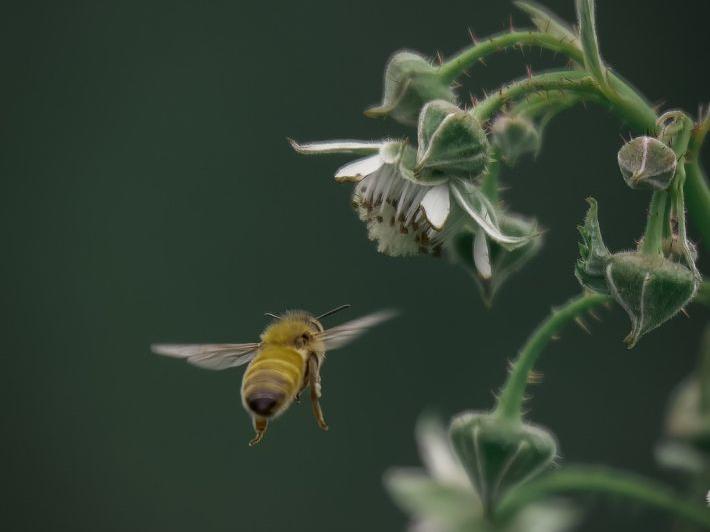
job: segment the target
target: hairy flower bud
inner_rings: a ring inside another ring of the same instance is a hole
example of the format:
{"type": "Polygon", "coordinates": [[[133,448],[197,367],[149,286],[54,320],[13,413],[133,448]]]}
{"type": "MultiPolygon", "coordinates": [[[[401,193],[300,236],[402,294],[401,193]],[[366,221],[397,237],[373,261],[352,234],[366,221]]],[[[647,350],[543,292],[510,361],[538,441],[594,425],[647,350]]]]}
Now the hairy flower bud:
{"type": "Polygon", "coordinates": [[[367,117],[382,117],[389,116],[401,123],[408,125],[416,125],[421,108],[428,102],[436,99],[456,102],[456,97],[451,87],[438,75],[438,68],[434,66],[421,55],[410,51],[398,51],[391,57],[386,67],[385,73],[383,101],[380,105],[369,108],[365,113],[367,117]]]}
{"type": "Polygon", "coordinates": [[[632,329],[625,341],[631,349],[642,335],[656,328],[679,312],[693,298],[698,286],[698,279],[687,267],[659,256],[649,256],[634,252],[625,252],[612,255],[606,268],[606,279],[612,295],[628,314],[632,323],[632,329]]]}
{"type": "Polygon", "coordinates": [[[677,159],[673,150],[662,142],[652,137],[642,136],[634,139],[624,145],[618,152],[618,164],[625,181],[631,189],[643,189],[664,190],[669,187],[675,174],[677,163],[677,159]]]}
{"type": "Polygon", "coordinates": [[[488,508],[502,497],[506,491],[526,481],[542,471],[551,464],[557,453],[557,443],[553,435],[547,430],[537,426],[506,420],[494,414],[475,412],[466,412],[454,417],[450,427],[450,436],[454,449],[485,504],[488,508]]]}
{"type": "Polygon", "coordinates": [[[604,243],[601,233],[598,220],[598,207],[595,198],[588,198],[589,208],[585,218],[584,225],[578,227],[582,240],[579,244],[580,257],[575,266],[575,275],[582,286],[590,290],[601,293],[609,293],[606,278],[606,266],[611,255],[604,243]]]}
{"type": "Polygon", "coordinates": [[[489,160],[490,147],[486,134],[477,119],[471,114],[446,101],[438,100],[427,104],[420,113],[418,127],[418,147],[415,174],[418,179],[429,182],[440,182],[452,177],[477,178],[486,172],[489,160]]]}
{"type": "Polygon", "coordinates": [[[530,153],[535,154],[539,151],[541,144],[541,136],[539,130],[531,120],[522,116],[517,116],[500,115],[493,123],[491,129],[492,139],[492,143],[499,151],[504,162],[511,166],[515,165],[520,156],[530,153]]]}

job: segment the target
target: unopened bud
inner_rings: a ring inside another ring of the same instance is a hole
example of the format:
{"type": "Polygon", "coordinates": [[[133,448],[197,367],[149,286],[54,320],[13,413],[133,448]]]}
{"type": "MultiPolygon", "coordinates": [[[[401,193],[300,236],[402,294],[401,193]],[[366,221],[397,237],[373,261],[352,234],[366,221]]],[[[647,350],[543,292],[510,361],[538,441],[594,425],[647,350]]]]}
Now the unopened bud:
{"type": "Polygon", "coordinates": [[[539,130],[531,120],[521,116],[515,116],[501,115],[494,122],[491,128],[492,140],[493,145],[499,150],[502,158],[508,165],[513,166],[515,165],[520,156],[530,153],[535,154],[539,151],[541,144],[541,136],[539,130]]]}
{"type": "Polygon", "coordinates": [[[557,455],[557,443],[553,435],[545,429],[534,425],[504,419],[494,414],[475,412],[465,412],[452,419],[450,430],[451,441],[460,460],[485,504],[489,508],[510,489],[528,480],[548,467],[557,455]]]}
{"type": "Polygon", "coordinates": [[[649,256],[633,252],[625,252],[612,255],[606,269],[607,282],[612,295],[625,310],[632,322],[632,329],[625,341],[631,349],[641,336],[659,326],[679,312],[693,298],[698,286],[698,279],[687,267],[659,256],[649,256]]]}
{"type": "Polygon", "coordinates": [[[604,243],[601,233],[598,220],[598,207],[595,198],[588,198],[589,208],[585,218],[584,225],[578,227],[582,239],[579,245],[580,256],[575,266],[575,275],[582,286],[590,290],[601,293],[609,293],[606,278],[606,267],[611,255],[604,243]]]}
{"type": "Polygon", "coordinates": [[[618,153],[618,164],[627,185],[633,189],[643,189],[664,190],[669,187],[675,174],[677,163],[677,159],[673,150],[662,142],[652,137],[642,136],[634,139],[623,146],[618,153]]]}
{"type": "Polygon", "coordinates": [[[415,174],[418,179],[430,182],[444,181],[450,177],[475,178],[485,173],[489,160],[490,146],[486,135],[477,119],[471,114],[446,101],[439,100],[428,103],[422,110],[419,119],[417,161],[415,168],[415,174]]]}
{"type": "Polygon", "coordinates": [[[434,66],[421,55],[410,51],[398,51],[391,57],[386,67],[385,73],[383,101],[380,105],[369,108],[365,113],[367,117],[384,117],[388,116],[406,125],[416,125],[421,108],[429,101],[436,100],[456,101],[456,97],[452,89],[438,74],[438,68],[434,66]]]}

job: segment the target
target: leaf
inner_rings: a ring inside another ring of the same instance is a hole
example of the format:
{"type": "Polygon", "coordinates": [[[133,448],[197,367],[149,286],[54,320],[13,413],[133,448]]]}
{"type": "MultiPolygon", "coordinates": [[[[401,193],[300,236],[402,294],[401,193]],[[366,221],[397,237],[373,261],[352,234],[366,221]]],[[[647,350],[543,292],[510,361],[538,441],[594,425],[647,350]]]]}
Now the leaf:
{"type": "Polygon", "coordinates": [[[539,31],[559,37],[562,40],[580,45],[578,37],[570,27],[558,17],[546,8],[532,1],[521,0],[514,2],[516,6],[530,16],[532,22],[539,31]]]}
{"type": "Polygon", "coordinates": [[[607,82],[606,75],[606,69],[600,54],[595,24],[595,5],[594,0],[576,0],[577,12],[581,43],[584,56],[584,62],[586,68],[602,86],[606,86],[607,82]]]}

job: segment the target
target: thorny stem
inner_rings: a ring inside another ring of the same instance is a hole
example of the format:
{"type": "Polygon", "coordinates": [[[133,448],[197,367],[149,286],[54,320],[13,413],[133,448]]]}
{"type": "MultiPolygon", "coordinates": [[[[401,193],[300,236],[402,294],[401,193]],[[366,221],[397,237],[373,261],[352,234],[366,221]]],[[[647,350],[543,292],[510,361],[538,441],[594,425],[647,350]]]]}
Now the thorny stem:
{"type": "Polygon", "coordinates": [[[541,352],[558,331],[571,321],[577,318],[583,313],[610,300],[609,296],[601,294],[586,293],[571,299],[564,306],[553,310],[551,314],[531,335],[519,353],[512,365],[511,371],[499,395],[495,413],[512,421],[519,421],[522,417],[522,407],[529,376],[541,352]]]}
{"type": "Polygon", "coordinates": [[[636,475],[625,473],[608,468],[585,466],[569,466],[532,481],[511,492],[510,496],[502,502],[498,511],[500,515],[513,512],[524,505],[552,494],[575,492],[584,493],[594,492],[621,497],[662,510],[699,525],[710,526],[710,510],[702,506],[700,502],[696,504],[685,501],[667,487],[654,481],[636,475]]]}
{"type": "Polygon", "coordinates": [[[442,79],[449,83],[453,81],[472,65],[497,52],[512,47],[533,46],[561,53],[578,63],[583,63],[583,55],[581,51],[574,43],[551,34],[530,30],[522,31],[503,32],[489,37],[468,47],[440,66],[439,72],[442,79]]]}
{"type": "Polygon", "coordinates": [[[585,72],[564,70],[560,71],[554,71],[536,75],[513,82],[491,94],[474,107],[470,112],[482,123],[488,120],[504,106],[508,103],[523,99],[528,95],[544,92],[561,91],[564,95],[568,93],[591,97],[599,94],[598,84],[585,72]]]}

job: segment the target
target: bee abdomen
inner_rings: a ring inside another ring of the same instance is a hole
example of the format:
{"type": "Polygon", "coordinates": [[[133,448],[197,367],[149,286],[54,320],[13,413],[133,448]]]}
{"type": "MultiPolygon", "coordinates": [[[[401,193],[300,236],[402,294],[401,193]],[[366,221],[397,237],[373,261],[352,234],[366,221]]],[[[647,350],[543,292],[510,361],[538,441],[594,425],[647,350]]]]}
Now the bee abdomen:
{"type": "Polygon", "coordinates": [[[290,404],[301,387],[304,373],[304,365],[302,357],[294,350],[283,348],[265,348],[253,361],[245,373],[242,388],[242,396],[245,407],[253,413],[263,417],[271,417],[281,412],[290,404]]]}

